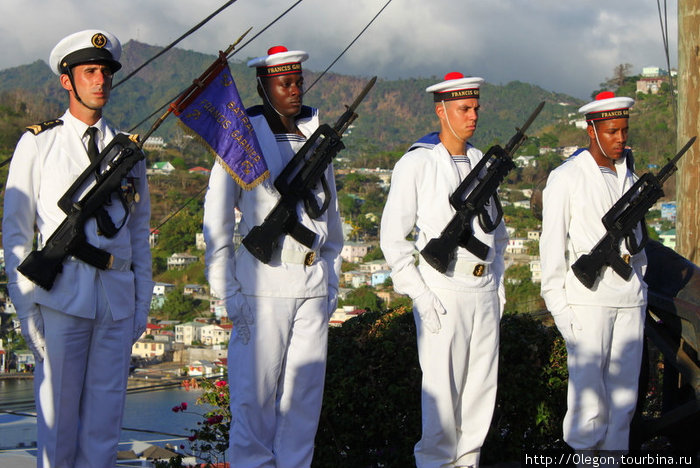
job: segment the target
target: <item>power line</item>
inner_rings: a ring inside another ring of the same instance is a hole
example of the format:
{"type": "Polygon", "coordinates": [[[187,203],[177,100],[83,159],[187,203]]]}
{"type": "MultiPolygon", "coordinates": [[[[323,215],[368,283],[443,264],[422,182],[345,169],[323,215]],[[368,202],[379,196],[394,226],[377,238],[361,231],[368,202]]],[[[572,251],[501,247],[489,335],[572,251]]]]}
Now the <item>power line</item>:
{"type": "Polygon", "coordinates": [[[142,69],[172,48],[182,40],[193,33],[226,8],[238,0],[230,0],[199,23],[159,52],[134,70],[121,80],[112,86],[112,89],[114,89],[126,81],[142,69]]]}
{"type": "Polygon", "coordinates": [[[305,91],[305,94],[309,92],[313,87],[326,73],[344,54],[359,38],[369,27],[375,20],[391,2],[393,0],[388,0],[384,6],[380,9],[370,21],[350,43],[332,62],[316,79],[305,91]]]}
{"type": "Polygon", "coordinates": [[[675,118],[677,110],[672,76],[671,72],[669,46],[668,31],[667,2],[664,0],[663,9],[663,14],[661,6],[660,0],[657,0],[657,7],[659,16],[664,53],[665,55],[669,79],[670,96],[673,114],[675,118]]]}

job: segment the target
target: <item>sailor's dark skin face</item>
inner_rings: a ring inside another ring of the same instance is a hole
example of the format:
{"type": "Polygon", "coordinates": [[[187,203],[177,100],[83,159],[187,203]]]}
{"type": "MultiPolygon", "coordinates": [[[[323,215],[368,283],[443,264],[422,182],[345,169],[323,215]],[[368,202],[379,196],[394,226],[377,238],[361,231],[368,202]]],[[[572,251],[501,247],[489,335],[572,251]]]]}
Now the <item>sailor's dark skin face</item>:
{"type": "Polygon", "coordinates": [[[598,165],[604,167],[615,169],[614,162],[621,158],[627,141],[629,128],[628,123],[628,119],[624,118],[599,121],[588,126],[587,131],[590,141],[589,150],[598,165]],[[596,126],[595,131],[592,125],[596,126]]]}
{"type": "Polygon", "coordinates": [[[265,108],[265,114],[274,133],[280,133],[274,120],[278,120],[283,128],[285,133],[298,133],[295,122],[295,118],[301,110],[303,99],[303,87],[304,81],[302,73],[295,73],[271,77],[262,78],[262,84],[264,87],[264,92],[261,97],[263,98],[265,108]],[[270,108],[271,105],[274,109],[270,108]]]}

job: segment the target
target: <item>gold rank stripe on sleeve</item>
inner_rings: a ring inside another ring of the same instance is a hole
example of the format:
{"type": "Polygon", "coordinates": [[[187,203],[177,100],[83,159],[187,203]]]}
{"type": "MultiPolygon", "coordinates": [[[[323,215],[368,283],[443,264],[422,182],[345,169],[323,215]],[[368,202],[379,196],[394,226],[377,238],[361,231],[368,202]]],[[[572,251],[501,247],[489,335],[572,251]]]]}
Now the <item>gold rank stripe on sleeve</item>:
{"type": "Polygon", "coordinates": [[[49,120],[38,124],[27,126],[26,129],[36,135],[46,130],[54,127],[63,124],[63,121],[59,119],[55,119],[53,120],[49,120]]]}

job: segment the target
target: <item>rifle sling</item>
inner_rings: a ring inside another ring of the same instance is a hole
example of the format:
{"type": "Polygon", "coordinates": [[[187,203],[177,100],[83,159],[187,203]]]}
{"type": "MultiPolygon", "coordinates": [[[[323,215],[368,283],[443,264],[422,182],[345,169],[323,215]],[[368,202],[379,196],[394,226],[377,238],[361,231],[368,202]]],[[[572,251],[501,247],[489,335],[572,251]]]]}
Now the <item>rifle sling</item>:
{"type": "Polygon", "coordinates": [[[76,258],[94,267],[102,270],[106,270],[110,268],[112,263],[112,255],[108,252],[92,245],[87,242],[82,242],[75,248],[70,250],[70,254],[76,258]]]}

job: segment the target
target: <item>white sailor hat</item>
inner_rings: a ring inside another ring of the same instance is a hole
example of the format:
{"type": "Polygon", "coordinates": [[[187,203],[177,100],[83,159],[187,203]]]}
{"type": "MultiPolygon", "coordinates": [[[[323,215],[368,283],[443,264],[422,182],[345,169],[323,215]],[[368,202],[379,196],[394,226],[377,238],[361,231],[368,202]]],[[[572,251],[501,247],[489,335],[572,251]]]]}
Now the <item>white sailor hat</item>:
{"type": "Polygon", "coordinates": [[[479,99],[479,87],[485,80],[479,77],[465,77],[462,73],[456,72],[452,72],[445,75],[444,81],[430,86],[426,88],[426,92],[433,93],[434,102],[472,98],[479,99]]]}
{"type": "Polygon", "coordinates": [[[256,72],[257,76],[276,76],[302,72],[301,62],[308,60],[308,53],[303,51],[297,50],[289,51],[285,46],[275,46],[268,49],[267,53],[268,55],[252,59],[247,62],[247,67],[256,67],[256,72]]]}
{"type": "Polygon", "coordinates": [[[91,29],[74,33],[62,39],[53,49],[50,54],[49,63],[51,70],[56,74],[60,75],[66,73],[75,65],[92,62],[107,62],[114,73],[122,67],[119,61],[121,53],[121,44],[114,34],[101,30],[91,29]]]}
{"type": "Polygon", "coordinates": [[[605,91],[596,95],[595,100],[579,108],[578,112],[584,114],[587,122],[624,118],[629,118],[629,108],[634,105],[634,99],[627,97],[616,97],[613,92],[605,91]]]}

